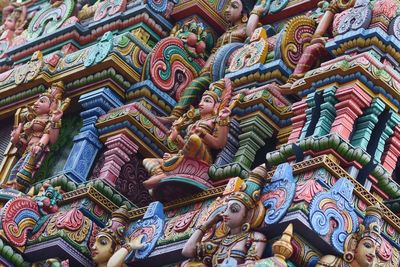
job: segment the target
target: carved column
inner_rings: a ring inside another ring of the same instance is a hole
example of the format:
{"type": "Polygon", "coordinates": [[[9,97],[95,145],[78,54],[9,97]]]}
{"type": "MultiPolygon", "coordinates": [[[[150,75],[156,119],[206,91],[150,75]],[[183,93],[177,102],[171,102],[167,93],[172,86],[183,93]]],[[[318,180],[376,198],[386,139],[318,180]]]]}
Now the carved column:
{"type": "Polygon", "coordinates": [[[304,110],[304,111],[306,118],[305,123],[301,131],[301,135],[300,135],[299,139],[304,139],[307,135],[308,130],[311,124],[313,114],[316,108],[315,97],[316,92],[315,92],[307,95],[306,101],[307,105],[308,108],[304,110]]]}
{"type": "Polygon", "coordinates": [[[293,104],[292,109],[294,115],[293,116],[291,120],[292,120],[292,131],[288,139],[288,143],[296,143],[301,135],[302,129],[304,127],[306,120],[306,114],[305,112],[308,106],[305,100],[304,99],[300,101],[293,104]]]}
{"type": "Polygon", "coordinates": [[[240,125],[242,132],[239,136],[239,148],[235,155],[234,161],[239,163],[246,168],[250,169],[253,161],[254,161],[256,153],[258,149],[265,145],[265,139],[273,136],[273,128],[269,125],[259,116],[256,115],[241,121],[240,125]]]}
{"type": "Polygon", "coordinates": [[[63,173],[67,175],[74,180],[78,182],[82,182],[86,181],[90,170],[98,152],[102,145],[99,141],[98,131],[95,126],[96,121],[100,116],[106,114],[111,109],[122,105],[121,101],[118,98],[109,88],[103,88],[85,94],[80,97],[79,102],[82,106],[84,110],[81,114],[83,121],[83,126],[80,130],[80,133],[74,137],[74,144],[63,170],[63,173]]]}
{"type": "Polygon", "coordinates": [[[348,141],[354,125],[356,119],[361,115],[364,108],[368,107],[371,101],[371,97],[357,84],[355,83],[344,87],[339,88],[336,93],[336,97],[339,102],[335,106],[337,115],[335,120],[332,126],[331,133],[338,133],[344,140],[348,141]]]}
{"type": "Polygon", "coordinates": [[[120,174],[122,166],[130,160],[130,155],[137,152],[138,146],[128,138],[125,134],[122,133],[114,136],[108,137],[105,143],[107,150],[104,154],[105,158],[104,164],[100,172],[99,178],[106,180],[112,185],[115,186],[116,181],[120,174]]]}
{"type": "Polygon", "coordinates": [[[394,133],[388,140],[388,142],[387,147],[383,154],[382,159],[381,161],[384,168],[390,173],[392,173],[396,167],[397,161],[400,156],[400,127],[399,125],[395,128],[394,133]]]}
{"type": "Polygon", "coordinates": [[[320,117],[316,125],[316,127],[314,131],[314,136],[322,136],[328,134],[330,131],[331,127],[336,115],[335,105],[337,101],[335,97],[335,93],[337,89],[334,85],[324,90],[323,95],[323,104],[321,104],[321,108],[320,117]]]}
{"type": "Polygon", "coordinates": [[[372,134],[372,132],[378,122],[378,116],[382,113],[385,108],[384,102],[378,98],[374,98],[372,102],[370,107],[365,111],[365,115],[359,119],[357,124],[355,133],[352,138],[351,143],[353,146],[357,147],[357,146],[367,150],[367,147],[372,134]]]}

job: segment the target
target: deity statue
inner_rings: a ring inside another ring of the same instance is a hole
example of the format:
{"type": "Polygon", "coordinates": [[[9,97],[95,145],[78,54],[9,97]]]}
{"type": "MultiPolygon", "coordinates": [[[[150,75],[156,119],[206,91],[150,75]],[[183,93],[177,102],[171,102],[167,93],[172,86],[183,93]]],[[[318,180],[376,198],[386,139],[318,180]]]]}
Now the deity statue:
{"type": "Polygon", "coordinates": [[[366,211],[366,215],[362,224],[357,232],[349,235],[346,239],[344,245],[344,253],[343,257],[339,257],[331,255],[327,255],[322,257],[317,264],[316,267],[374,267],[378,264],[377,253],[382,242],[381,233],[381,223],[382,225],[380,207],[374,206],[369,206],[366,211]]]}
{"type": "Polygon", "coordinates": [[[317,65],[318,61],[326,56],[326,52],[325,45],[328,37],[324,36],[328,31],[333,22],[335,14],[336,14],[354,6],[356,0],[343,1],[339,0],[332,0],[329,4],[313,35],[312,39],[310,43],[305,49],[298,62],[293,72],[290,76],[286,84],[278,86],[278,90],[283,94],[292,94],[291,89],[293,84],[296,80],[300,79],[304,76],[306,72],[310,70],[317,65]]]}
{"type": "Polygon", "coordinates": [[[20,35],[23,31],[26,24],[27,18],[27,10],[26,6],[21,6],[19,7],[14,4],[11,4],[3,9],[3,23],[0,27],[0,41],[4,41],[11,42],[15,36],[20,35]]]}
{"type": "Polygon", "coordinates": [[[11,143],[19,149],[22,155],[11,171],[5,186],[13,188],[25,192],[34,182],[34,175],[43,161],[46,154],[50,151],[49,146],[55,143],[59,134],[61,126],[61,119],[70,101],[69,97],[64,100],[62,98],[64,90],[64,83],[61,81],[52,84],[48,91],[40,95],[33,105],[28,107],[21,112],[17,112],[16,116],[15,127],[11,134],[11,143]]]}
{"type": "Polygon", "coordinates": [[[260,259],[266,245],[266,237],[261,233],[254,230],[262,223],[265,215],[265,209],[260,200],[260,190],[263,182],[263,178],[267,172],[264,166],[260,166],[253,170],[245,183],[241,185],[241,190],[230,193],[226,198],[226,208],[224,212],[215,216],[210,216],[204,224],[198,226],[184,246],[182,253],[184,256],[194,259],[184,263],[182,266],[186,267],[193,266],[217,266],[224,265],[229,266],[237,264],[250,264],[260,259]],[[216,229],[211,237],[207,237],[210,231],[216,225],[216,229]]]}
{"type": "Polygon", "coordinates": [[[212,49],[211,54],[200,73],[200,76],[192,81],[189,86],[185,89],[177,104],[174,108],[170,117],[160,118],[160,121],[164,123],[170,123],[182,116],[187,110],[191,104],[194,104],[195,100],[207,89],[211,82],[211,70],[217,50],[224,45],[235,42],[244,42],[246,38],[251,36],[258,25],[260,17],[268,10],[265,1],[260,1],[263,3],[255,5],[255,0],[230,0],[224,14],[226,19],[230,24],[226,32],[219,37],[214,48],[212,49]]]}
{"type": "Polygon", "coordinates": [[[129,220],[128,213],[126,206],[123,206],[112,213],[112,219],[108,223],[106,227],[100,230],[96,236],[94,245],[92,246],[91,251],[93,261],[97,267],[103,267],[107,266],[112,267],[126,266],[124,262],[127,255],[134,250],[137,250],[143,248],[144,244],[141,243],[142,235],[128,242],[125,237],[125,231],[129,220]]]}
{"type": "Polygon", "coordinates": [[[213,164],[212,150],[222,148],[226,145],[229,128],[231,108],[227,107],[231,97],[232,86],[230,79],[225,79],[216,82],[210,85],[210,89],[204,92],[199,105],[199,115],[197,117],[193,108],[173,124],[169,137],[171,141],[175,142],[180,150],[177,154],[173,154],[165,153],[162,159],[158,158],[149,158],[143,160],[143,165],[152,176],[143,183],[148,189],[154,188],[165,176],[166,172],[176,169],[181,164],[184,159],[190,159],[203,162],[208,165],[213,164]],[[187,126],[187,132],[185,138],[180,135],[179,131],[187,126]]]}

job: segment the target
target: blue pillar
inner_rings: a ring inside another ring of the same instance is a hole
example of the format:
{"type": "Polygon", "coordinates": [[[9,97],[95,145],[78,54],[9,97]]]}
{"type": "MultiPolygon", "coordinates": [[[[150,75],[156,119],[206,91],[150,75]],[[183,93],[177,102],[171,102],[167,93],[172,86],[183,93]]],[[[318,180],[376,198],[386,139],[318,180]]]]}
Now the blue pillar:
{"type": "Polygon", "coordinates": [[[107,88],[102,88],[83,95],[80,97],[79,102],[84,110],[80,115],[83,119],[83,126],[80,130],[79,134],[74,137],[74,144],[62,172],[78,183],[86,181],[96,156],[102,145],[99,141],[99,136],[95,125],[99,117],[105,114],[111,109],[122,106],[123,104],[114,92],[107,88]]]}

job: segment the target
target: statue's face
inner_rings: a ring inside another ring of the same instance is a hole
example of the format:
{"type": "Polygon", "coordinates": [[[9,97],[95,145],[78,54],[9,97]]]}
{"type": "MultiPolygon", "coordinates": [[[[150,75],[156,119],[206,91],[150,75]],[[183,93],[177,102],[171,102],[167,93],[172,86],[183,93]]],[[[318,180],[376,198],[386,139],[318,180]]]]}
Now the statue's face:
{"type": "Polygon", "coordinates": [[[223,214],[223,220],[228,227],[232,229],[234,228],[241,227],[245,222],[246,224],[246,207],[240,202],[236,200],[230,200],[228,203],[227,208],[223,214]]]}
{"type": "Polygon", "coordinates": [[[95,263],[98,264],[107,263],[109,259],[110,259],[114,252],[112,240],[107,235],[103,235],[101,234],[96,236],[95,242],[91,249],[92,258],[95,263]]]}
{"type": "Polygon", "coordinates": [[[357,245],[355,252],[354,258],[354,262],[358,264],[357,266],[362,267],[370,267],[374,264],[378,245],[376,241],[369,237],[363,237],[365,238],[361,239],[357,245]]]}
{"type": "Polygon", "coordinates": [[[9,30],[14,31],[16,28],[16,19],[9,16],[9,18],[8,16],[4,22],[4,28],[9,30]]]}
{"type": "Polygon", "coordinates": [[[215,100],[210,96],[208,95],[203,95],[200,102],[198,106],[201,115],[207,115],[212,114],[215,108],[216,104],[215,100]]]}
{"type": "Polygon", "coordinates": [[[40,96],[38,100],[34,103],[33,108],[36,113],[36,114],[40,115],[45,114],[49,114],[50,112],[50,108],[51,104],[50,99],[46,96],[40,96]]]}
{"type": "Polygon", "coordinates": [[[225,17],[227,20],[229,22],[233,24],[241,20],[243,14],[242,13],[244,7],[243,6],[242,2],[239,0],[231,0],[228,5],[225,11],[225,17]]]}

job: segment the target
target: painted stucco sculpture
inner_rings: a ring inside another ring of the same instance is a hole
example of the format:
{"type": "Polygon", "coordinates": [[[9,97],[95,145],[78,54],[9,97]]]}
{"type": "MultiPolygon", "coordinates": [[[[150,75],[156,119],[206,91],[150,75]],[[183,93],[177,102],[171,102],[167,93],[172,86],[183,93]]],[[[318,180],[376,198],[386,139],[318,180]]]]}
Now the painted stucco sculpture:
{"type": "Polygon", "coordinates": [[[193,109],[174,122],[169,137],[171,141],[176,143],[177,147],[181,150],[175,155],[165,153],[162,159],[144,159],[143,164],[149,172],[151,177],[143,183],[149,189],[155,188],[161,181],[175,176],[187,179],[207,183],[209,179],[207,174],[208,168],[213,162],[212,150],[222,149],[227,141],[227,137],[229,129],[230,117],[231,112],[228,106],[231,99],[232,86],[229,79],[225,79],[211,84],[209,90],[205,91],[199,104],[199,114],[193,109]],[[201,169],[200,174],[195,174],[190,170],[192,165],[197,164],[201,169]],[[187,127],[187,132],[185,138],[181,137],[180,130],[187,127]],[[185,176],[185,167],[188,169],[185,176]]]}
{"type": "MultiPolygon", "coordinates": [[[[182,253],[184,256],[198,259],[207,265],[214,266],[223,265],[226,260],[234,260],[237,264],[250,263],[260,259],[267,241],[264,235],[254,230],[259,226],[265,214],[265,209],[260,200],[260,192],[262,184],[263,175],[266,171],[264,167],[260,166],[254,170],[247,181],[243,183],[240,191],[232,192],[226,196],[226,203],[222,213],[220,211],[211,215],[204,224],[198,225],[195,231],[185,244],[182,253]],[[208,233],[210,229],[216,227],[213,236],[203,237],[208,233]]],[[[191,266],[194,261],[190,261],[184,266],[191,266]]],[[[236,179],[233,183],[238,182],[236,179]]],[[[232,188],[237,188],[237,185],[232,188]]]]}
{"type": "Polygon", "coordinates": [[[34,175],[40,166],[46,154],[50,150],[50,145],[55,143],[58,137],[61,126],[62,128],[61,119],[63,113],[70,103],[70,98],[63,99],[64,86],[62,82],[58,82],[51,85],[47,92],[41,94],[34,104],[21,113],[16,115],[15,129],[11,134],[11,143],[21,150],[22,157],[20,158],[11,171],[8,179],[5,184],[5,186],[14,188],[24,192],[34,183],[34,175]]]}

